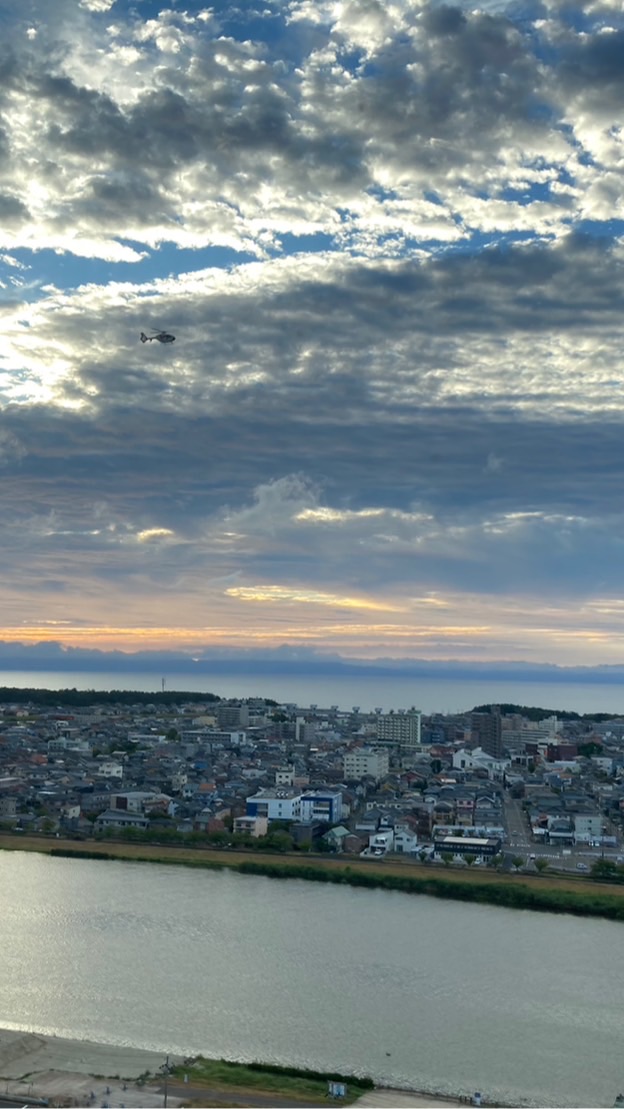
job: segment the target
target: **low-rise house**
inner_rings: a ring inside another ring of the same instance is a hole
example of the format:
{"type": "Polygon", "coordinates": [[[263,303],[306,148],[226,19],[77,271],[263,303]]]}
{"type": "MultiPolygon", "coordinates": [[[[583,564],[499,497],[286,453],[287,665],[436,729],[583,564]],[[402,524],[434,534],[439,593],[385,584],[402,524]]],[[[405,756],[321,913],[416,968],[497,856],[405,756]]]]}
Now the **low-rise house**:
{"type": "Polygon", "coordinates": [[[407,854],[413,854],[417,852],[418,846],[418,836],[414,827],[411,822],[398,820],[395,825],[394,832],[393,850],[398,853],[407,854]]]}
{"type": "Polygon", "coordinates": [[[350,834],[343,839],[343,853],[350,854],[359,855],[365,847],[366,841],[354,833],[348,833],[350,834]]]}
{"type": "Polygon", "coordinates": [[[350,834],[349,829],[342,824],[328,830],[322,837],[325,843],[333,850],[341,854],[344,849],[344,842],[350,834]]]}
{"type": "Polygon", "coordinates": [[[169,815],[173,815],[175,808],[175,804],[169,796],[156,792],[138,790],[134,791],[116,792],[109,795],[110,808],[121,811],[141,813],[160,811],[169,815]]]}
{"type": "Polygon", "coordinates": [[[210,834],[225,831],[226,827],[225,823],[217,817],[212,809],[205,809],[196,816],[193,820],[193,831],[205,834],[210,834]]]}
{"type": "Polygon", "coordinates": [[[569,845],[575,843],[575,833],[573,821],[568,817],[555,817],[549,819],[547,827],[547,838],[551,844],[569,845]]]}
{"type": "Polygon", "coordinates": [[[122,829],[131,827],[143,830],[147,829],[149,825],[148,818],[137,812],[131,812],[119,810],[107,810],[99,815],[96,820],[93,827],[95,832],[105,831],[111,829],[122,829]]]}
{"type": "Polygon", "coordinates": [[[478,747],[471,751],[465,748],[461,748],[453,754],[453,767],[461,770],[482,771],[486,773],[488,778],[495,781],[503,781],[506,770],[511,766],[511,760],[507,758],[496,758],[487,754],[482,748],[478,747]]]}
{"type": "Polygon", "coordinates": [[[257,838],[266,835],[268,831],[268,818],[261,816],[240,816],[233,819],[233,833],[247,835],[253,838],[257,838]]]}

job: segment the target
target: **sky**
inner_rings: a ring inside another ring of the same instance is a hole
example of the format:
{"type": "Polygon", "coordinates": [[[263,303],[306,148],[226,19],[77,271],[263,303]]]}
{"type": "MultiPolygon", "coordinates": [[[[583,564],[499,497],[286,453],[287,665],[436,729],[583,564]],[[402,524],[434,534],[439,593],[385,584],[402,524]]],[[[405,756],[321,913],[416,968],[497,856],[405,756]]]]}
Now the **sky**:
{"type": "Polygon", "coordinates": [[[290,652],[292,656],[600,666],[624,664],[624,9],[620,0],[456,3],[416,0],[220,0],[0,0],[0,642],[122,652],[171,651],[193,657],[290,652]],[[175,343],[140,342],[140,332],[174,333],[175,343]]]}

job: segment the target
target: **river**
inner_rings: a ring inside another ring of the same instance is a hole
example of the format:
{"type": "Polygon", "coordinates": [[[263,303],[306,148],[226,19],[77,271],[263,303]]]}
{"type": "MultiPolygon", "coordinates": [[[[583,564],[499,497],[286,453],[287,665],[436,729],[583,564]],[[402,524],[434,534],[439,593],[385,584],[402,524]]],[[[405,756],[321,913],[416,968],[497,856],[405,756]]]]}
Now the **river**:
{"type": "Polygon", "coordinates": [[[451,1094],[481,1092],[514,1105],[610,1106],[624,1082],[621,968],[624,963],[624,928],[621,924],[443,901],[423,897],[142,863],[57,859],[35,854],[0,852],[0,1026],[169,1052],[248,1060],[256,1059],[373,1075],[376,1081],[451,1094]]]}

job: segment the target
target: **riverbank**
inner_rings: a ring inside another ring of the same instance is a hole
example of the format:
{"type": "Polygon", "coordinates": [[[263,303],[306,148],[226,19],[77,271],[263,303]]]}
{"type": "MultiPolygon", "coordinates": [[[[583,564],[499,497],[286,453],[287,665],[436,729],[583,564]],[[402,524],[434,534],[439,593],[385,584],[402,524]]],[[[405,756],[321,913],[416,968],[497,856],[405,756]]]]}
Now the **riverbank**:
{"type": "MultiPolygon", "coordinates": [[[[185,1058],[126,1046],[96,1043],[16,1030],[0,1029],[0,1094],[26,1102],[36,1099],[48,1099],[51,1105],[100,1106],[105,1103],[113,1109],[122,1106],[135,1109],[164,1105],[163,1065],[167,1057],[171,1067],[183,1066],[185,1058]]],[[[192,1067],[188,1066],[188,1084],[172,1076],[168,1079],[167,1104],[174,1109],[186,1104],[224,1106],[261,1106],[265,1109],[279,1109],[289,1104],[302,1107],[316,1104],[308,1098],[250,1086],[245,1082],[218,1083],[214,1080],[200,1088],[194,1083],[192,1067]]],[[[380,1089],[367,1090],[355,1103],[365,1109],[460,1106],[467,1102],[415,1091],[380,1089]]],[[[321,1106],[325,1099],[318,1098],[317,1103],[321,1106]]]]}
{"type": "Polygon", "coordinates": [[[492,869],[449,868],[419,864],[412,860],[395,857],[381,860],[362,859],[357,857],[284,855],[245,851],[113,841],[78,841],[53,837],[0,834],[0,849],[30,851],[74,858],[120,860],[232,870],[275,879],[293,879],[348,885],[494,905],[499,907],[596,917],[624,922],[624,886],[595,881],[587,877],[503,873],[492,869]]]}

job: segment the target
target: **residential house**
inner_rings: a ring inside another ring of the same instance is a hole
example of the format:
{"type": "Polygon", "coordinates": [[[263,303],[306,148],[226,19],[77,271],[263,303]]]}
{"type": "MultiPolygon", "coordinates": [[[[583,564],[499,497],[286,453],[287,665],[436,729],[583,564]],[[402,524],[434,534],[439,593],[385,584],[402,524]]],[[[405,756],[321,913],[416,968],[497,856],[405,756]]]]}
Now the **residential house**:
{"type": "Polygon", "coordinates": [[[149,823],[148,818],[137,812],[132,811],[112,810],[107,810],[98,816],[93,826],[95,833],[113,829],[136,828],[142,830],[148,829],[149,823]]]}
{"type": "Polygon", "coordinates": [[[267,834],[268,828],[268,818],[265,816],[240,816],[233,819],[233,833],[247,835],[253,838],[258,838],[267,834]]]}

